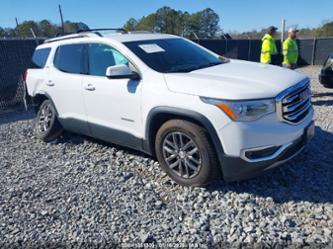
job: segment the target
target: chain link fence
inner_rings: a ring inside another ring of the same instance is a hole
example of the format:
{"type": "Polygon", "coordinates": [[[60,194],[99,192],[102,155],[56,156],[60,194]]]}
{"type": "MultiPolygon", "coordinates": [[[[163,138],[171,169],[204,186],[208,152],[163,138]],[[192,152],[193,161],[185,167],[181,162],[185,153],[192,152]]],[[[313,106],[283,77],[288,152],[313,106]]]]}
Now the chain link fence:
{"type": "MultiPolygon", "coordinates": [[[[17,105],[23,102],[25,94],[25,86],[23,83],[22,75],[29,66],[31,62],[31,58],[34,50],[37,45],[36,40],[32,39],[0,39],[0,110],[6,109],[9,107],[17,105]]],[[[40,39],[39,42],[43,42],[40,39]]]]}
{"type": "MultiPolygon", "coordinates": [[[[258,62],[260,61],[261,45],[261,40],[257,39],[248,40],[244,39],[234,40],[197,40],[194,41],[219,54],[223,55],[230,58],[239,59],[258,62]]],[[[333,52],[333,38],[313,38],[311,39],[300,39],[296,42],[298,42],[299,50],[299,59],[298,63],[300,66],[309,65],[322,65],[326,59],[329,54],[333,52]]],[[[278,51],[281,51],[281,42],[276,40],[278,51]]]]}

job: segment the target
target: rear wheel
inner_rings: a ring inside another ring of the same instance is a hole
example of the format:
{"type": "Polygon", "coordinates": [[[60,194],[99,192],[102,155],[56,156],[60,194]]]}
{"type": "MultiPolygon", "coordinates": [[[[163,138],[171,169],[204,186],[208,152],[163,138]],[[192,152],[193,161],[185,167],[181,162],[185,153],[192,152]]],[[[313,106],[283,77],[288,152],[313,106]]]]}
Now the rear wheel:
{"type": "Polygon", "coordinates": [[[210,181],[219,177],[219,171],[217,167],[217,162],[215,152],[208,138],[207,133],[202,127],[187,121],[181,120],[171,120],[163,124],[157,133],[155,147],[156,155],[163,170],[177,183],[184,186],[206,186],[210,181]]]}
{"type": "Polygon", "coordinates": [[[52,141],[53,140],[60,136],[63,130],[62,127],[57,118],[55,108],[50,100],[44,100],[42,104],[41,104],[38,112],[37,115],[35,123],[35,128],[36,136],[40,139],[46,142],[52,141]]]}

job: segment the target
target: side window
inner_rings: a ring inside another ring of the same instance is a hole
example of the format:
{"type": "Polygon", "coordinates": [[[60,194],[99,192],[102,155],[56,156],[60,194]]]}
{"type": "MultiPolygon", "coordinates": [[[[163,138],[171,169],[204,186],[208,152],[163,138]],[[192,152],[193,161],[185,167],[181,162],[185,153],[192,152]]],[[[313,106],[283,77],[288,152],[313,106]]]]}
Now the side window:
{"type": "Polygon", "coordinates": [[[31,68],[39,69],[44,68],[45,65],[48,57],[51,50],[51,48],[45,48],[41,49],[37,49],[33,54],[32,59],[32,63],[31,68]]]}
{"type": "Polygon", "coordinates": [[[55,67],[64,72],[78,74],[82,73],[82,60],[83,56],[84,46],[83,44],[72,44],[70,45],[63,45],[58,47],[54,58],[54,63],[55,67]]]}
{"type": "Polygon", "coordinates": [[[111,66],[124,64],[128,64],[128,60],[123,55],[113,48],[109,46],[101,44],[89,44],[88,47],[89,61],[88,59],[89,73],[90,75],[101,76],[105,76],[106,71],[107,67],[111,66]]]}

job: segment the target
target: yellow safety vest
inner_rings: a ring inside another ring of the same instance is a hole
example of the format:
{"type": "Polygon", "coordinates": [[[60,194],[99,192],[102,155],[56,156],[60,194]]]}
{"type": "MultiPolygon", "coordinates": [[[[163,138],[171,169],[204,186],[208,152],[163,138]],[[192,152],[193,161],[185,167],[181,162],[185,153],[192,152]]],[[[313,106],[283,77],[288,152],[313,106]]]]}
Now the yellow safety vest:
{"type": "Polygon", "coordinates": [[[298,54],[299,54],[298,50],[298,46],[296,41],[295,40],[295,39],[288,38],[284,41],[283,46],[283,58],[284,56],[283,64],[286,65],[293,65],[297,64],[298,58],[298,54]]]}
{"type": "Polygon", "coordinates": [[[271,55],[275,55],[278,54],[278,53],[275,41],[273,37],[269,34],[265,34],[265,35],[262,39],[262,45],[260,61],[264,64],[268,64],[272,62],[271,57],[271,55]]]}

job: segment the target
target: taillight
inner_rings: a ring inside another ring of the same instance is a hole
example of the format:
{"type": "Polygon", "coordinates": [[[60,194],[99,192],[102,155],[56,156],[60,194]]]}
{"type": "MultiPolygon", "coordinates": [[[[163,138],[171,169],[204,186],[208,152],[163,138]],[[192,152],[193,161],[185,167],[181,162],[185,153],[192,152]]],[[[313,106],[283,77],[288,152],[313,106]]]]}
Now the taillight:
{"type": "Polygon", "coordinates": [[[22,76],[23,77],[23,81],[26,81],[28,72],[28,70],[25,70],[25,71],[22,76]]]}

